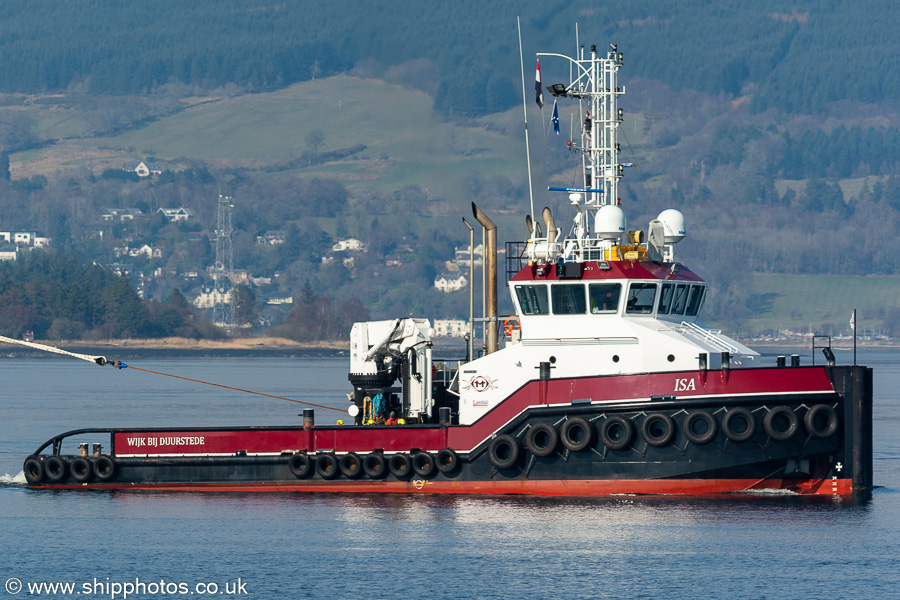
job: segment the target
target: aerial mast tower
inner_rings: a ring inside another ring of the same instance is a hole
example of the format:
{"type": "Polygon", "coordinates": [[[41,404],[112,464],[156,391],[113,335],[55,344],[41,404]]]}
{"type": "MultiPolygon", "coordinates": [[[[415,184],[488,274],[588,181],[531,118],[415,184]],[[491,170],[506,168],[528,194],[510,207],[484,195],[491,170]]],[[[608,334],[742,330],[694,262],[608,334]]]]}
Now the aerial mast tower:
{"type": "Polygon", "coordinates": [[[229,334],[233,333],[235,326],[235,316],[233,296],[230,292],[233,286],[232,281],[233,268],[232,223],[232,213],[233,205],[231,196],[224,196],[220,194],[218,201],[216,237],[216,260],[213,272],[214,285],[213,304],[213,323],[218,326],[224,328],[229,334]]]}

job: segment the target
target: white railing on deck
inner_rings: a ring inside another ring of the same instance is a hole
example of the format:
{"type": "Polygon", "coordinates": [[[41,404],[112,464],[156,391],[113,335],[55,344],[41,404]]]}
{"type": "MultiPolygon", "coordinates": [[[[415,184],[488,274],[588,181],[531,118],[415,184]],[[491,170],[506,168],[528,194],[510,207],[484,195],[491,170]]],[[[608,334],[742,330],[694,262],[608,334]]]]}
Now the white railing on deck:
{"type": "Polygon", "coordinates": [[[722,330],[714,330],[708,329],[695,322],[682,321],[680,326],[675,329],[681,332],[692,335],[700,339],[706,343],[721,351],[728,351],[734,353],[739,353],[739,348],[724,339],[720,336],[722,330]]]}
{"type": "Polygon", "coordinates": [[[449,393],[459,396],[458,385],[458,380],[461,367],[465,364],[467,364],[465,360],[436,360],[432,363],[436,368],[433,377],[433,383],[444,385],[449,393]]]}

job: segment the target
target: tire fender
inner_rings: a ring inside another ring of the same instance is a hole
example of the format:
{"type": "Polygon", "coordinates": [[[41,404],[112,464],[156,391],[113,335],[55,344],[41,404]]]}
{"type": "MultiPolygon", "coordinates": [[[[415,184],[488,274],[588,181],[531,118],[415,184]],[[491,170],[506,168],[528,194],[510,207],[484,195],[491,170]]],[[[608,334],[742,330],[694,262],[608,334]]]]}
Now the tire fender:
{"type": "Polygon", "coordinates": [[[682,429],[685,436],[690,442],[699,445],[707,444],[715,438],[718,432],[718,423],[715,417],[709,411],[703,410],[697,410],[688,414],[683,423],[682,429]],[[706,423],[706,430],[698,434],[694,428],[695,424],[702,421],[706,423]]]}
{"type": "Polygon", "coordinates": [[[567,420],[560,429],[560,438],[564,446],[569,450],[573,452],[577,452],[582,451],[590,447],[593,441],[594,433],[594,428],[588,421],[580,417],[574,417],[567,420]]]}
{"type": "Polygon", "coordinates": [[[634,425],[630,420],[618,415],[614,415],[606,419],[600,427],[600,438],[602,443],[611,450],[622,450],[629,446],[634,435],[634,425]]]}
{"type": "Polygon", "coordinates": [[[498,469],[508,469],[513,467],[518,460],[520,452],[520,447],[518,442],[513,436],[506,434],[502,434],[493,439],[489,447],[489,459],[492,465],[498,469]]]}
{"type": "Polygon", "coordinates": [[[559,439],[559,435],[555,427],[548,423],[537,423],[529,428],[525,436],[525,444],[528,450],[536,456],[541,457],[551,456],[555,451],[559,439]]]}

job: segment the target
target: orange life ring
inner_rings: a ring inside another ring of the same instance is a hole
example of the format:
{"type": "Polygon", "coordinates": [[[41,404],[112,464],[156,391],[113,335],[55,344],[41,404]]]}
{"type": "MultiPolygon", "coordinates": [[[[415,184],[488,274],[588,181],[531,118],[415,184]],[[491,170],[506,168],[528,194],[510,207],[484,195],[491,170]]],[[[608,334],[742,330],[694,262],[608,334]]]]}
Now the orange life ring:
{"type": "Polygon", "coordinates": [[[504,319],[503,325],[503,329],[506,336],[511,337],[514,331],[522,329],[517,317],[511,316],[504,319]]]}

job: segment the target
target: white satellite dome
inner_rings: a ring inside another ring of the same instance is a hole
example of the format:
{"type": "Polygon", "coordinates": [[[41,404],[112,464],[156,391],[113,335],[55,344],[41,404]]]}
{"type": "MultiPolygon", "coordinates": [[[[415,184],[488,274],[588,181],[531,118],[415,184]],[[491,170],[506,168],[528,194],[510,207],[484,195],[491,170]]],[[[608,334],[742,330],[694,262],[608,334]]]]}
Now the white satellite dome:
{"type": "Polygon", "coordinates": [[[686,228],[684,215],[679,210],[673,209],[667,209],[659,214],[658,219],[664,225],[664,239],[666,244],[673,244],[682,240],[686,234],[686,228]]]}
{"type": "Polygon", "coordinates": [[[595,234],[600,238],[604,240],[616,240],[626,232],[626,220],[624,212],[619,206],[611,205],[604,205],[596,213],[594,226],[595,234]]]}

